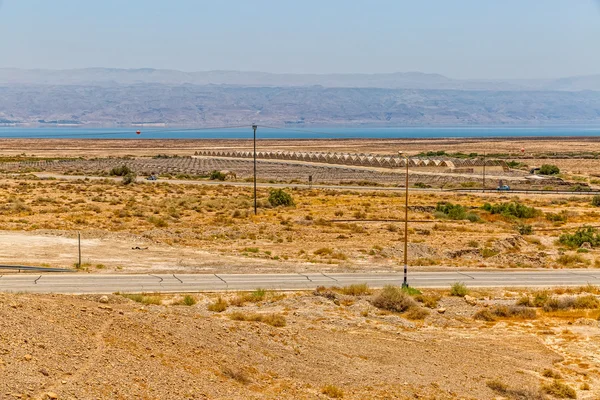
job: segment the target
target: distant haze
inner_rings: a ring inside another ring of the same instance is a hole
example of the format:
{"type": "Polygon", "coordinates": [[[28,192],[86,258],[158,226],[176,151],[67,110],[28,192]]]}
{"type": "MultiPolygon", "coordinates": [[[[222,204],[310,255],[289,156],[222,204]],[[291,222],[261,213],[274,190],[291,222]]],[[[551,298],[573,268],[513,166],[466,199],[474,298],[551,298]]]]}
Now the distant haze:
{"type": "Polygon", "coordinates": [[[259,72],[225,71],[187,72],[173,70],[145,69],[122,69],[92,68],[72,70],[40,70],[0,69],[0,84],[69,85],[115,85],[148,84],[180,85],[184,84],[203,85],[229,85],[259,87],[299,87],[319,85],[324,87],[355,88],[413,89],[442,90],[545,91],[580,91],[585,90],[600,91],[600,74],[587,76],[567,77],[555,79],[505,80],[466,80],[452,79],[439,74],[429,74],[418,72],[404,72],[381,74],[278,74],[259,72]]]}
{"type": "MultiPolygon", "coordinates": [[[[600,53],[597,48],[600,35],[600,8],[595,0],[376,0],[314,0],[292,1],[270,0],[176,0],[111,0],[93,1],[71,0],[4,0],[0,12],[0,68],[49,69],[78,69],[98,66],[114,68],[155,68],[159,70],[206,71],[223,70],[302,74],[419,72],[442,75],[455,79],[503,80],[532,79],[556,80],[561,77],[594,75],[600,73],[600,53]]],[[[319,82],[320,78],[301,78],[300,83],[319,82]]],[[[284,83],[291,82],[292,78],[285,76],[284,83]]]]}

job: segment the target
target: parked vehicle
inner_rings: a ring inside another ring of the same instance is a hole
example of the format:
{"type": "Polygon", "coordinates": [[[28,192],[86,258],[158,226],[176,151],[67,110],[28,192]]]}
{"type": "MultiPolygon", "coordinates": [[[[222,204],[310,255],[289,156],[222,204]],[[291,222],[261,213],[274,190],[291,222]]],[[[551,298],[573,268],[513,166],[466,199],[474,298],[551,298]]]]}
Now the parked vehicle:
{"type": "Polygon", "coordinates": [[[508,191],[510,190],[510,186],[506,185],[500,185],[502,186],[498,186],[497,189],[499,191],[508,191]]]}

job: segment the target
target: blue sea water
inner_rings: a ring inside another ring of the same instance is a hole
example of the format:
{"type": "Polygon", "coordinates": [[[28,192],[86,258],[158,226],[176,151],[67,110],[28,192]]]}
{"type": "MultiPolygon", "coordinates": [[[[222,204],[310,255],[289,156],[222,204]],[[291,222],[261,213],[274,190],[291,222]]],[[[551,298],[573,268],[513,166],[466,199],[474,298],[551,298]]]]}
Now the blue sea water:
{"type": "MultiPolygon", "coordinates": [[[[298,127],[288,128],[275,128],[259,126],[257,132],[257,139],[295,139],[376,138],[380,139],[391,138],[456,138],[529,137],[600,137],[600,126],[548,127],[413,127],[384,128],[376,127],[302,128],[298,127]]],[[[20,138],[125,139],[243,139],[252,138],[253,132],[250,126],[246,128],[222,129],[137,128],[89,128],[67,127],[37,128],[0,127],[0,138],[20,138]],[[139,129],[141,134],[135,133],[139,129]]]]}

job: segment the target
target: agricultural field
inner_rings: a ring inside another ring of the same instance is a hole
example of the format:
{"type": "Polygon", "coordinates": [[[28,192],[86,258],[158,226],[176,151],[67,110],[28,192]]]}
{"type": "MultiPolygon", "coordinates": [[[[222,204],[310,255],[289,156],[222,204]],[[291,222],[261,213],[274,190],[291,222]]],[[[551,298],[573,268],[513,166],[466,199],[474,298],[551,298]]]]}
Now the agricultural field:
{"type": "Polygon", "coordinates": [[[344,399],[548,399],[563,398],[596,399],[600,394],[600,363],[597,358],[600,340],[598,288],[593,286],[539,291],[505,289],[471,290],[456,284],[443,290],[404,291],[395,286],[373,291],[368,286],[321,287],[313,292],[271,292],[259,289],[242,293],[167,295],[149,293],[76,296],[17,294],[0,294],[0,398],[41,399],[344,399]]]}

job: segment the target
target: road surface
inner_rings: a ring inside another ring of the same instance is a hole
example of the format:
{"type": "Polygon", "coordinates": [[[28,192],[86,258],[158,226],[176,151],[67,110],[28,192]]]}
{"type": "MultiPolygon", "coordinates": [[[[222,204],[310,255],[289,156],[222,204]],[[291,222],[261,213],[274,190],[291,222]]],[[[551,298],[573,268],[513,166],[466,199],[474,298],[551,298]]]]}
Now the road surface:
{"type": "MultiPolygon", "coordinates": [[[[15,274],[0,276],[0,292],[19,292],[73,294],[104,294],[118,292],[202,292],[252,290],[259,288],[278,290],[311,290],[319,286],[343,286],[360,283],[367,283],[370,287],[379,288],[389,284],[401,286],[403,278],[402,273],[354,273],[332,274],[315,273],[299,274],[177,274],[173,275],[95,274],[74,273],[70,274],[15,274]]],[[[454,282],[461,282],[470,287],[539,287],[576,286],[589,284],[600,285],[600,269],[572,270],[493,271],[417,272],[409,273],[409,285],[418,288],[449,288],[454,282]]]]}

